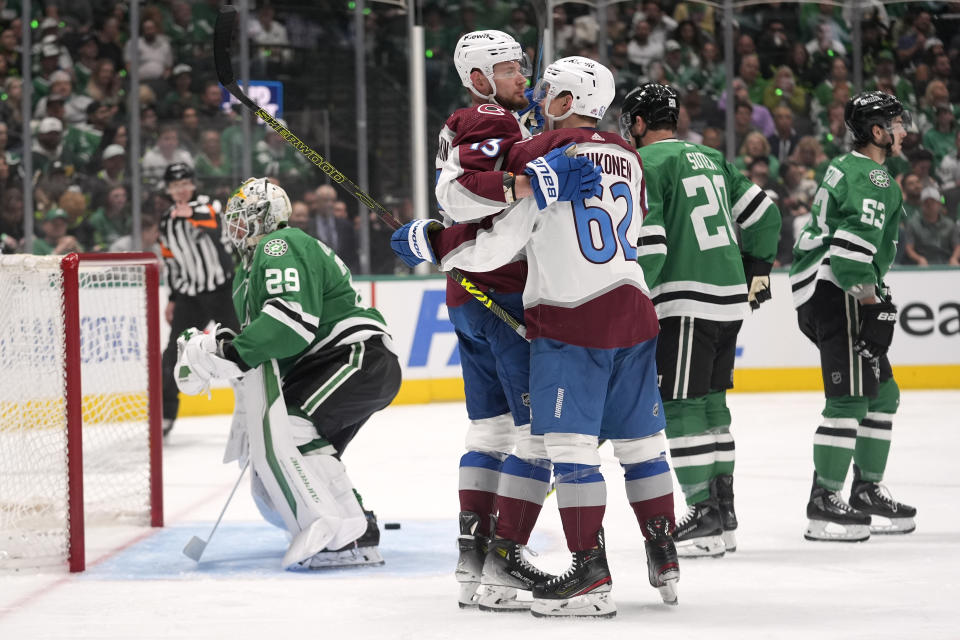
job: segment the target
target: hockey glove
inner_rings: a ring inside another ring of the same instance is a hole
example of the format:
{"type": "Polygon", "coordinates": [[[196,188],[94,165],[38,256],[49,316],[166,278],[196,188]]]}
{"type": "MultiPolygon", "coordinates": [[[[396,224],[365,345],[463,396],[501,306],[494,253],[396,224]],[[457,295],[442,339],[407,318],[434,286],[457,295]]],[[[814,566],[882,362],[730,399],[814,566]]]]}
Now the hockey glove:
{"type": "Polygon", "coordinates": [[[196,370],[191,364],[186,353],[186,346],[188,342],[198,336],[203,336],[203,332],[195,328],[188,328],[177,339],[177,348],[178,356],[175,368],[175,379],[178,390],[187,395],[199,395],[208,391],[210,386],[210,379],[196,370]]]}
{"type": "Polygon", "coordinates": [[[752,310],[758,309],[762,303],[772,298],[769,275],[772,268],[772,263],[761,260],[747,254],[742,254],[743,266],[747,284],[749,288],[748,293],[748,302],[752,310]]]}
{"type": "Polygon", "coordinates": [[[525,90],[524,94],[529,102],[528,106],[518,111],[517,114],[521,124],[533,133],[544,130],[545,121],[540,104],[534,101],[534,90],[532,87],[525,90]]]}
{"type": "Polygon", "coordinates": [[[236,353],[231,340],[222,339],[219,344],[215,333],[205,332],[188,339],[184,346],[184,355],[194,373],[202,379],[208,381],[212,379],[231,380],[241,377],[248,366],[242,366],[236,361],[243,362],[236,353]],[[229,351],[233,351],[229,355],[225,355],[229,351]]]}
{"type": "Polygon", "coordinates": [[[573,201],[587,199],[600,194],[602,173],[601,169],[588,159],[581,157],[570,157],[565,154],[573,145],[572,143],[562,148],[554,149],[545,155],[527,163],[524,173],[529,176],[532,189],[539,209],[543,209],[557,201],[573,201]]]}
{"type": "Polygon", "coordinates": [[[858,334],[852,347],[856,353],[867,360],[876,360],[886,354],[892,341],[897,315],[897,307],[890,302],[880,302],[875,304],[861,305],[861,320],[858,334]]]}
{"type": "Polygon", "coordinates": [[[397,229],[391,236],[391,247],[395,254],[406,264],[411,267],[415,267],[425,261],[436,264],[437,260],[431,246],[429,236],[431,232],[442,230],[443,226],[435,220],[425,219],[414,221],[406,224],[397,229]]]}

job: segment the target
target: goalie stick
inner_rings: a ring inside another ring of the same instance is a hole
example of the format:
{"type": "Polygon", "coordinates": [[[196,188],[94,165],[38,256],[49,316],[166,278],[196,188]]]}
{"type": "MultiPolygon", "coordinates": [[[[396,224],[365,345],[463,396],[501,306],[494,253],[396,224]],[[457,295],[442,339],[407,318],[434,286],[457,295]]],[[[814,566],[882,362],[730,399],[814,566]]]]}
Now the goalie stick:
{"type": "MultiPolygon", "coordinates": [[[[237,17],[237,9],[231,5],[226,5],[220,9],[215,25],[214,42],[215,66],[219,82],[248,109],[259,117],[289,144],[327,175],[334,182],[349,192],[362,204],[372,210],[389,226],[395,230],[402,226],[393,214],[375,200],[318,153],[303,142],[268,112],[249,98],[237,84],[230,61],[230,46],[237,17]]],[[[444,273],[462,287],[476,299],[521,336],[526,338],[526,327],[490,298],[456,268],[444,273]]]]}
{"type": "Polygon", "coordinates": [[[182,553],[199,564],[202,555],[218,527],[236,491],[248,468],[250,463],[248,459],[245,463],[242,470],[227,499],[206,541],[194,535],[183,548],[182,553]]]}

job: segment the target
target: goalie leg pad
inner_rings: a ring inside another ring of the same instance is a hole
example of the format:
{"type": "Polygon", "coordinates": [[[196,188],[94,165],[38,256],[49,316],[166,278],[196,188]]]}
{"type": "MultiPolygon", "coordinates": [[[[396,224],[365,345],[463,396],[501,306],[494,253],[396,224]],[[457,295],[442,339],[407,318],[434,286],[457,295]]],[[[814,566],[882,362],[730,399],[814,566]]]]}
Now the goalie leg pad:
{"type": "MultiPolygon", "coordinates": [[[[293,540],[283,560],[284,569],[302,561],[325,548],[339,533],[344,523],[342,515],[343,508],[331,490],[336,478],[330,479],[317,473],[321,465],[308,464],[291,437],[291,428],[279,382],[279,374],[276,361],[271,361],[247,372],[244,378],[243,397],[246,405],[251,460],[273,507],[282,519],[293,540]]],[[[365,530],[365,519],[359,527],[349,525],[345,534],[356,532],[355,539],[365,530]]],[[[341,492],[341,487],[337,484],[334,491],[341,492]]],[[[316,456],[323,459],[331,456],[316,456]]]]}

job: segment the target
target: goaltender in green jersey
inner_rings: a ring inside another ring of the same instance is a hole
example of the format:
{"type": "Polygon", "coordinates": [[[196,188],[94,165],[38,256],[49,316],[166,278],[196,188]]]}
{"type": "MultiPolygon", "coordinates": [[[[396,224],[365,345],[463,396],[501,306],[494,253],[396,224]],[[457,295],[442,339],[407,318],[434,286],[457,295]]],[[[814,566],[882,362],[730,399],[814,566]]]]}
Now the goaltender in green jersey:
{"type": "MultiPolygon", "coordinates": [[[[242,328],[238,335],[223,329],[210,334],[191,329],[180,337],[177,379],[181,392],[195,394],[207,390],[211,378],[235,380],[238,397],[231,443],[249,441],[249,458],[253,473],[251,487],[257,506],[268,521],[288,531],[292,539],[282,567],[314,568],[383,563],[378,551],[379,531],[373,512],[364,510],[341,461],[345,448],[372,414],[387,406],[400,388],[400,367],[381,313],[364,305],[352,284],[349,270],[329,246],[286,224],[292,207],[285,191],[265,178],[249,179],[233,194],[223,216],[227,234],[242,257],[243,265],[234,276],[233,299],[242,328]]],[[[244,445],[228,446],[227,460],[246,458],[244,445]]]]}
{"type": "Polygon", "coordinates": [[[892,339],[898,312],[882,282],[894,259],[903,205],[901,189],[883,166],[888,156],[898,154],[910,117],[897,98],[879,91],[859,93],[845,107],[845,121],[854,138],[854,151],[832,160],[815,195],[810,220],[797,238],[790,278],[801,331],[819,348],[826,403],[814,439],[814,478],[807,510],[807,540],[866,541],[872,533],[908,533],[914,529],[915,508],[895,501],[881,484],[890,447],[893,417],[899,404],[899,392],[886,354],[892,339]],[[840,496],[852,457],[854,474],[849,504],[840,496]]]}
{"type": "Polygon", "coordinates": [[[661,326],[656,358],[672,460],[689,509],[677,524],[675,536],[679,556],[721,556],[736,549],[737,520],[733,500],[734,440],[730,430],[731,416],[726,404],[726,390],[732,388],[737,336],[748,308],[757,308],[770,297],[769,275],[779,242],[780,212],[768,194],[745,177],[715,149],[675,139],[680,99],[672,87],[648,82],[627,95],[621,110],[621,134],[636,145],[642,159],[648,211],[641,228],[637,252],[661,326]]]}

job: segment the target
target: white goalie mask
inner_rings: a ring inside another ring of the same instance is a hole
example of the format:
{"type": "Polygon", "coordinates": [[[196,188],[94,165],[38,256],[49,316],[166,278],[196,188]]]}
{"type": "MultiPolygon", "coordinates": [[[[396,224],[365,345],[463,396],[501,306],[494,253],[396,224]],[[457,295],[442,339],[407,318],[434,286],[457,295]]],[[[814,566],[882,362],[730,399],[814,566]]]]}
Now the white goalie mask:
{"type": "Polygon", "coordinates": [[[519,43],[507,33],[496,30],[483,30],[468,33],[461,37],[457,43],[454,53],[454,62],[463,86],[482,99],[491,100],[496,96],[496,85],[494,81],[494,65],[503,62],[516,61],[520,63],[520,73],[529,77],[531,67],[528,59],[519,43]],[[473,69],[479,69],[492,85],[493,93],[488,96],[481,95],[474,87],[470,76],[473,69]]]}
{"type": "Polygon", "coordinates": [[[266,178],[250,178],[243,183],[230,198],[227,203],[224,219],[227,235],[245,260],[256,246],[261,237],[278,229],[288,221],[292,209],[290,201],[284,189],[272,183],[266,178]]]}
{"type": "Polygon", "coordinates": [[[615,84],[612,72],[605,66],[591,59],[579,56],[572,56],[557,60],[546,68],[533,93],[533,102],[543,102],[542,110],[550,122],[567,119],[572,113],[601,120],[615,97],[615,84]],[[568,92],[573,96],[572,108],[562,116],[556,117],[547,114],[551,101],[564,92],[568,92]]]}

